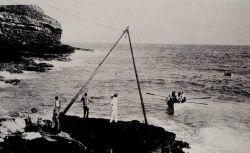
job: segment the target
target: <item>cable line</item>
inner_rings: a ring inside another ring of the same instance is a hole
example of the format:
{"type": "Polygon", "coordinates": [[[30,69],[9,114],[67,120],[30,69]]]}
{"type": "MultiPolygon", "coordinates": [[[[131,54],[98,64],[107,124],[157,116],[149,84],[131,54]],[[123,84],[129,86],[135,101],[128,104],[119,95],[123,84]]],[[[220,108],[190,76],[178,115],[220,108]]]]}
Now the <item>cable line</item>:
{"type": "Polygon", "coordinates": [[[111,26],[106,25],[93,21],[89,19],[78,16],[71,13],[69,13],[59,8],[53,6],[49,4],[47,4],[48,6],[56,10],[68,15],[72,16],[81,20],[85,22],[86,22],[86,21],[101,27],[114,30],[116,31],[120,31],[122,30],[111,26]]]}
{"type": "MultiPolygon", "coordinates": [[[[89,22],[90,23],[98,26],[103,28],[110,29],[116,31],[120,31],[122,30],[108,25],[107,25],[91,20],[87,18],[82,17],[68,12],[56,7],[49,4],[44,4],[46,5],[53,9],[58,11],[59,12],[69,15],[78,19],[85,22],[89,22]]],[[[7,2],[11,2],[17,5],[22,5],[22,4],[17,2],[13,0],[4,0],[7,2]]]]}

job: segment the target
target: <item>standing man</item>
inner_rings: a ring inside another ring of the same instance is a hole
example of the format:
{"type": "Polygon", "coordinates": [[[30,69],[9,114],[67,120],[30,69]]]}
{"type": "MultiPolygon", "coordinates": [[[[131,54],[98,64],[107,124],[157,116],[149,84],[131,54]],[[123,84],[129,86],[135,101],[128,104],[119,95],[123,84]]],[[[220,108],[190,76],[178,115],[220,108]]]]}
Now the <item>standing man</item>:
{"type": "Polygon", "coordinates": [[[61,101],[60,101],[58,96],[56,96],[55,99],[55,105],[53,113],[53,117],[54,127],[57,131],[60,129],[60,123],[59,118],[61,106],[61,101]]]}
{"type": "Polygon", "coordinates": [[[90,102],[92,102],[90,98],[88,97],[87,93],[84,93],[83,98],[82,96],[81,100],[83,103],[83,118],[88,118],[89,112],[89,107],[88,106],[90,102]]]}
{"type": "Polygon", "coordinates": [[[111,95],[112,101],[111,100],[112,110],[110,119],[110,123],[114,121],[117,123],[117,110],[118,98],[117,100],[118,94],[117,93],[115,94],[112,96],[111,95]]]}
{"type": "Polygon", "coordinates": [[[173,91],[170,97],[169,95],[166,100],[167,102],[167,106],[168,104],[167,110],[166,110],[168,115],[174,115],[174,103],[183,103],[187,100],[186,99],[185,97],[182,97],[182,93],[184,92],[180,93],[182,92],[178,92],[178,100],[175,93],[175,91],[173,91]]]}

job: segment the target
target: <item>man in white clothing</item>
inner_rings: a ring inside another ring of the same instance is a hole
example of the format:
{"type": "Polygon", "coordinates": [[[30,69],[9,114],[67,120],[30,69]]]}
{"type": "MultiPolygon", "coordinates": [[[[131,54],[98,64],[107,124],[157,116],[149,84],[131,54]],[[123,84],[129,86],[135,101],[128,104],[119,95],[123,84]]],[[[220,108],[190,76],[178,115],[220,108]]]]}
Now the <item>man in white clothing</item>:
{"type": "Polygon", "coordinates": [[[110,119],[110,123],[114,121],[117,123],[117,109],[118,99],[117,101],[118,94],[117,93],[115,94],[112,96],[111,95],[112,101],[111,100],[112,110],[110,119]]]}

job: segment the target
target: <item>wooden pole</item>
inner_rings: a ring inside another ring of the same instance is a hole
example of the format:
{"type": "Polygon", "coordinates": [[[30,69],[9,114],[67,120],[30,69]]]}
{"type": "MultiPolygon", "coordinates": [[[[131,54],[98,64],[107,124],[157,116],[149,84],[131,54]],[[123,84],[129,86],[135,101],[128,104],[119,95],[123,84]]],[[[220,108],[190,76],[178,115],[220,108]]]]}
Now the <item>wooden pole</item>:
{"type": "Polygon", "coordinates": [[[138,88],[141,102],[143,113],[146,126],[147,125],[148,125],[146,114],[145,108],[142,95],[141,89],[139,81],[139,79],[136,67],[134,55],[132,45],[129,31],[129,27],[127,27],[126,31],[128,35],[130,48],[133,62],[134,69],[137,83],[138,88]]]}
{"type": "Polygon", "coordinates": [[[101,66],[113,50],[124,35],[127,31],[125,30],[118,39],[112,47],[108,53],[104,58],[99,64],[97,67],[92,73],[89,78],[84,84],[74,97],[72,98],[70,102],[67,106],[62,113],[64,116],[73,104],[78,98],[83,90],[88,84],[98,71],[99,70],[101,66]]]}

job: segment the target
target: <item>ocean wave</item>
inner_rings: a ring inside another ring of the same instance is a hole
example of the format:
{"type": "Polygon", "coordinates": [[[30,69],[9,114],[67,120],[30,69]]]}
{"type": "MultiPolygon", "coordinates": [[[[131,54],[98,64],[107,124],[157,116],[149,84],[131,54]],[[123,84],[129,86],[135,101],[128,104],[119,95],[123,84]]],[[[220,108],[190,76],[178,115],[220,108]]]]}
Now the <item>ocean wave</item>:
{"type": "Polygon", "coordinates": [[[227,85],[215,86],[213,85],[207,88],[207,89],[212,91],[216,91],[220,93],[221,94],[235,95],[239,95],[243,96],[250,97],[250,93],[246,90],[242,89],[241,87],[233,86],[225,86],[227,85]]]}
{"type": "Polygon", "coordinates": [[[165,85],[166,84],[166,80],[162,79],[151,79],[149,80],[144,79],[140,80],[140,83],[143,84],[155,84],[158,85],[156,84],[161,85],[165,85]]]}

